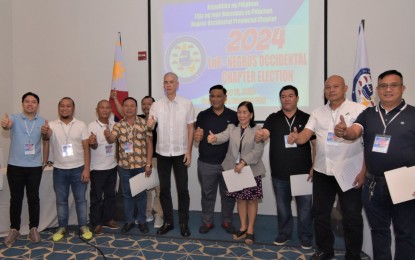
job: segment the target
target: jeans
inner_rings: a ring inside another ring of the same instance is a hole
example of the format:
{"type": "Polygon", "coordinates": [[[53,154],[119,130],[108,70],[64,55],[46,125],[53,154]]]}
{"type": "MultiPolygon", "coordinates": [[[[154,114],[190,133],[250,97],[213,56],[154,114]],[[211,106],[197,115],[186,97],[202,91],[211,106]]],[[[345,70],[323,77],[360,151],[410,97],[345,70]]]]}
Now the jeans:
{"type": "Polygon", "coordinates": [[[68,199],[69,195],[69,189],[71,188],[75,202],[78,221],[79,226],[87,226],[87,201],[85,196],[88,184],[81,181],[82,171],[83,173],[84,166],[79,166],[81,167],[70,169],[65,169],[53,168],[53,181],[54,189],[56,197],[56,204],[58,219],[59,227],[68,227],[69,209],[68,199]]]}
{"type": "Polygon", "coordinates": [[[134,215],[135,205],[137,208],[137,221],[141,224],[146,223],[146,207],[147,195],[145,190],[139,193],[133,197],[131,193],[129,179],[139,174],[145,174],[145,168],[126,169],[122,168],[123,167],[118,166],[118,173],[119,173],[123,202],[125,222],[128,223],[134,223],[135,221],[134,215]]]}
{"type": "Polygon", "coordinates": [[[169,157],[158,155],[157,158],[157,167],[159,176],[160,186],[160,201],[162,206],[164,218],[164,222],[168,224],[174,224],[173,217],[173,206],[171,194],[171,171],[173,166],[173,170],[178,194],[178,201],[179,223],[182,224],[188,224],[189,217],[189,213],[190,199],[188,188],[188,171],[187,166],[183,164],[184,155],[178,156],[173,156],[169,157]]]}
{"type": "Polygon", "coordinates": [[[38,227],[39,223],[40,203],[39,194],[39,190],[42,174],[42,167],[21,167],[8,164],[7,169],[7,177],[10,190],[10,220],[11,224],[9,228],[13,229],[20,230],[22,206],[25,188],[26,186],[26,190],[29,213],[29,228],[38,227]]]}
{"type": "MultiPolygon", "coordinates": [[[[291,239],[292,234],[293,230],[293,218],[291,208],[291,203],[292,199],[290,181],[288,180],[282,180],[272,176],[272,179],[277,206],[278,224],[278,228],[279,236],[285,237],[287,239],[291,239]]],[[[313,232],[312,209],[312,195],[306,195],[304,196],[295,196],[296,203],[297,207],[298,221],[298,232],[297,230],[298,237],[303,244],[310,243],[310,245],[313,241],[313,232]]]]}
{"type": "Polygon", "coordinates": [[[234,197],[226,196],[227,189],[223,177],[222,172],[223,170],[221,164],[214,164],[206,163],[198,159],[198,178],[201,185],[201,195],[202,217],[202,224],[213,224],[214,212],[218,186],[221,198],[221,207],[222,223],[232,223],[232,217],[234,209],[235,203],[234,197]]]}
{"type": "Polygon", "coordinates": [[[361,189],[351,189],[343,193],[334,176],[329,176],[314,170],[313,177],[313,208],[316,243],[319,250],[328,253],[333,252],[334,236],[331,226],[331,213],[336,195],[338,195],[343,217],[342,221],[344,232],[344,237],[346,248],[346,252],[345,259],[360,259],[360,254],[363,242],[363,223],[362,212],[361,189]]]}
{"type": "Polygon", "coordinates": [[[391,238],[390,225],[392,220],[395,236],[395,259],[415,259],[415,200],[408,201],[393,205],[386,183],[377,181],[373,191],[373,195],[371,197],[369,187],[373,181],[367,178],[362,193],[362,199],[363,203],[371,230],[372,239],[373,255],[375,260],[392,259],[391,250],[391,238]]]}
{"type": "Polygon", "coordinates": [[[115,214],[114,210],[116,207],[116,192],[115,192],[117,176],[117,167],[106,170],[94,170],[90,172],[91,179],[90,200],[90,221],[93,226],[102,225],[108,221],[113,219],[115,214]]]}

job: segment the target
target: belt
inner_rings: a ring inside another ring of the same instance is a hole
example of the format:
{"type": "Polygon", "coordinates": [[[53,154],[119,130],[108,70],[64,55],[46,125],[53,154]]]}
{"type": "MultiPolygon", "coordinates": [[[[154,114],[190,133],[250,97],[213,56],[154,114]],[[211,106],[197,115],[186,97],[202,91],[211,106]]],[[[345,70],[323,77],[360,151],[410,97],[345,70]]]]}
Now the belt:
{"type": "Polygon", "coordinates": [[[386,180],[385,177],[381,176],[375,176],[371,174],[368,172],[366,172],[366,178],[370,180],[375,181],[377,183],[382,184],[386,184],[386,180]]]}

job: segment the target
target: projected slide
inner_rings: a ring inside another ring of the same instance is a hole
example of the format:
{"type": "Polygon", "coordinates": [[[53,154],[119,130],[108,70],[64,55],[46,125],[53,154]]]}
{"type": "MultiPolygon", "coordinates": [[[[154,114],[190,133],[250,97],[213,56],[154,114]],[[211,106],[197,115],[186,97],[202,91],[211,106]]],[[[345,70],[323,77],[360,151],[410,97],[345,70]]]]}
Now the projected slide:
{"type": "MultiPolygon", "coordinates": [[[[156,50],[152,49],[152,58],[159,56],[159,60],[154,63],[157,68],[153,72],[153,80],[157,71],[173,71],[178,75],[180,83],[179,94],[192,99],[194,105],[200,110],[206,108],[210,105],[208,91],[210,87],[216,84],[222,84],[227,88],[228,92],[227,106],[234,108],[242,101],[249,100],[254,103],[256,111],[264,111],[264,116],[258,120],[262,120],[279,106],[278,92],[284,85],[293,84],[299,89],[300,97],[299,105],[303,107],[310,106],[310,15],[309,0],[299,0],[214,1],[192,1],[168,3],[160,4],[158,11],[163,21],[157,29],[162,30],[161,38],[151,40],[157,41],[161,48],[156,50]]],[[[152,26],[152,35],[155,30],[152,26]]],[[[160,88],[159,85],[152,88],[160,88]]]]}

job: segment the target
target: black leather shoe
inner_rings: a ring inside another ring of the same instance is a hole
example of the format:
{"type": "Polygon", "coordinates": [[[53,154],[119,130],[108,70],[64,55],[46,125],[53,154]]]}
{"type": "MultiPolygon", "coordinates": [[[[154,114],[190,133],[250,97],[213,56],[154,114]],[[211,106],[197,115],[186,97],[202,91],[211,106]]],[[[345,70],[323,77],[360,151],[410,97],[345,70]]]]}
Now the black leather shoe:
{"type": "Polygon", "coordinates": [[[174,226],[172,224],[166,223],[164,224],[163,225],[163,226],[157,230],[157,234],[159,235],[163,235],[169,232],[169,231],[174,229],[174,226]]]}
{"type": "Polygon", "coordinates": [[[191,234],[190,229],[189,229],[187,224],[180,224],[180,228],[181,234],[183,237],[189,237],[191,234]]]}
{"type": "Polygon", "coordinates": [[[317,252],[313,254],[310,258],[310,260],[326,260],[334,258],[334,252],[326,253],[328,252],[318,251],[317,252]]]}
{"type": "Polygon", "coordinates": [[[199,231],[199,233],[204,234],[208,233],[210,230],[210,229],[214,228],[214,225],[212,224],[202,224],[204,225],[200,226],[199,231]]]}
{"type": "Polygon", "coordinates": [[[226,232],[230,234],[234,234],[235,233],[235,229],[232,224],[233,223],[225,222],[223,224],[222,222],[222,227],[226,232]]]}
{"type": "Polygon", "coordinates": [[[126,233],[130,231],[135,225],[135,223],[125,223],[122,229],[121,228],[121,233],[126,233]]]}
{"type": "Polygon", "coordinates": [[[143,233],[148,233],[149,231],[149,229],[147,223],[142,223],[138,224],[138,229],[143,233]]]}

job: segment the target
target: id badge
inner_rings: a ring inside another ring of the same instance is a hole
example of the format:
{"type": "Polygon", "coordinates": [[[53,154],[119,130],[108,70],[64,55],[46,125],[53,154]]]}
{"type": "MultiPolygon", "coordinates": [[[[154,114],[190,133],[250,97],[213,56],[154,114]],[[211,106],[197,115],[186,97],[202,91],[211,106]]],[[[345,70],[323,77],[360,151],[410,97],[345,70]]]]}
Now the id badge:
{"type": "Polygon", "coordinates": [[[375,137],[375,138],[372,150],[374,152],[383,153],[387,153],[391,138],[391,136],[389,135],[381,135],[377,134],[375,137]]]}
{"type": "Polygon", "coordinates": [[[110,157],[114,156],[114,145],[112,144],[107,144],[109,145],[105,145],[105,151],[106,157],[110,157]]]}
{"type": "Polygon", "coordinates": [[[326,141],[328,145],[337,146],[339,145],[339,139],[341,139],[337,137],[334,133],[335,132],[328,132],[327,139],[326,141]]]}
{"type": "Polygon", "coordinates": [[[62,150],[62,157],[74,156],[72,155],[74,155],[73,150],[72,144],[66,144],[61,146],[62,150]]]}
{"type": "Polygon", "coordinates": [[[239,164],[240,160],[240,156],[241,158],[240,153],[238,153],[238,157],[236,158],[236,162],[234,163],[239,164]]]}
{"type": "Polygon", "coordinates": [[[285,148],[296,148],[297,146],[297,144],[296,143],[290,144],[288,142],[288,135],[284,135],[284,138],[285,148]]]}
{"type": "Polygon", "coordinates": [[[131,142],[128,142],[124,143],[124,152],[127,153],[132,153],[133,151],[133,143],[131,142]]]}
{"type": "Polygon", "coordinates": [[[35,144],[30,143],[26,143],[24,146],[24,154],[27,155],[31,155],[35,154],[35,144]]]}

